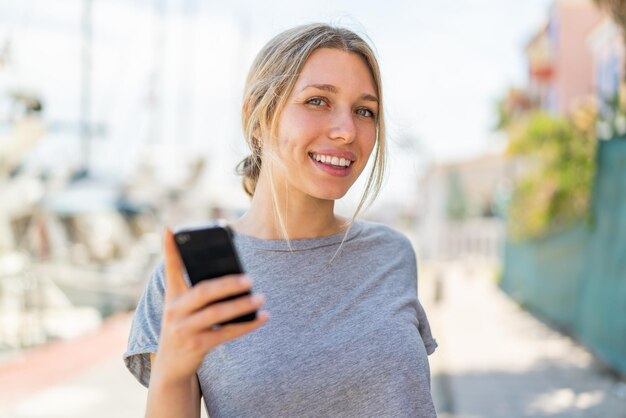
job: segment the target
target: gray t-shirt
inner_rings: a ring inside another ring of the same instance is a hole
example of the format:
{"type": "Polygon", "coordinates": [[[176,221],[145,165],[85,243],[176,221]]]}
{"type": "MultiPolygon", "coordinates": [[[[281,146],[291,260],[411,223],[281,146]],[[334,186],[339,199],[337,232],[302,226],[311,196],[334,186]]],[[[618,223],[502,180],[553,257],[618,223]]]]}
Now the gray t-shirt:
{"type": "MultiPolygon", "coordinates": [[[[212,418],[227,417],[436,417],[430,391],[430,373],[427,355],[433,353],[437,345],[431,334],[426,314],[417,298],[417,270],[414,250],[406,237],[384,225],[356,220],[336,258],[328,265],[345,233],[319,238],[291,240],[291,250],[285,241],[260,239],[235,233],[235,244],[245,270],[253,279],[253,292],[265,294],[266,300],[263,309],[269,311],[270,319],[265,325],[251,333],[217,347],[207,355],[197,373],[208,412],[212,418]]],[[[149,353],[157,351],[164,285],[163,269],[161,265],[151,277],[137,308],[124,358],[126,365],[141,383],[147,386],[150,372],[149,353]]]]}

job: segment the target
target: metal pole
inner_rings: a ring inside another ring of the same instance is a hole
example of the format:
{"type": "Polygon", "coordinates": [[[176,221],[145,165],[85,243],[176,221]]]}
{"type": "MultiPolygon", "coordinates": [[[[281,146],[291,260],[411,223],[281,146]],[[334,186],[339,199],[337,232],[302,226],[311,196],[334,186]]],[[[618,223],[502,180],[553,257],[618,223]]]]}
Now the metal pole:
{"type": "Polygon", "coordinates": [[[153,12],[155,17],[154,26],[154,47],[153,64],[151,69],[150,80],[148,95],[148,101],[149,123],[147,135],[147,144],[154,144],[162,143],[163,107],[162,93],[163,91],[163,70],[165,57],[166,27],[165,16],[167,9],[166,0],[154,0],[154,8],[153,12]]]}
{"type": "Polygon", "coordinates": [[[82,31],[82,39],[81,60],[82,64],[81,81],[80,116],[80,134],[81,148],[82,166],[81,170],[85,176],[89,173],[92,135],[91,124],[91,99],[92,93],[91,84],[92,58],[91,54],[92,32],[92,20],[93,0],[83,0],[82,31]]]}

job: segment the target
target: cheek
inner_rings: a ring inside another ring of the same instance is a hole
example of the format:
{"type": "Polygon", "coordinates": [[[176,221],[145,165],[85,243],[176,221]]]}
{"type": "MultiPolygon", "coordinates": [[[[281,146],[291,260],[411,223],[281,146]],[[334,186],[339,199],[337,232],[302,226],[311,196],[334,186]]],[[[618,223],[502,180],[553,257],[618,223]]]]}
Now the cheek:
{"type": "Polygon", "coordinates": [[[362,151],[365,155],[369,156],[373,150],[376,144],[376,132],[375,128],[368,127],[362,131],[362,137],[361,135],[362,140],[361,145],[362,143],[362,151]]]}
{"type": "Polygon", "coordinates": [[[288,163],[290,159],[289,157],[291,152],[294,147],[294,138],[297,138],[298,134],[298,125],[293,123],[293,117],[285,110],[278,125],[276,141],[277,150],[282,158],[287,160],[288,163]]]}
{"type": "Polygon", "coordinates": [[[279,124],[278,135],[278,143],[280,148],[284,151],[301,151],[306,148],[319,136],[321,123],[320,121],[310,117],[304,117],[296,112],[292,112],[284,114],[284,123],[279,124]]]}

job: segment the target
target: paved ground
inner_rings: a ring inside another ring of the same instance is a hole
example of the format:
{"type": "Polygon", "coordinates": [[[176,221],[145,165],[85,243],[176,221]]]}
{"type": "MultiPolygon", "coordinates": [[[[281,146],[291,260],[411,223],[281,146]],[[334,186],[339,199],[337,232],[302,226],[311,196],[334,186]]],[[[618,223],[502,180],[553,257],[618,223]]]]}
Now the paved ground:
{"type": "Polygon", "coordinates": [[[147,392],[125,369],[120,356],[125,348],[130,322],[130,315],[121,315],[108,321],[98,332],[76,340],[53,344],[27,353],[21,357],[0,366],[0,418],[33,418],[37,417],[56,418],[105,418],[143,417],[147,392]]]}
{"type": "MultiPolygon", "coordinates": [[[[433,393],[440,418],[507,417],[583,417],[626,418],[626,386],[601,368],[585,349],[569,338],[554,331],[515,305],[493,285],[488,272],[475,268],[473,272],[449,267],[440,276],[442,286],[437,286],[433,266],[425,266],[421,271],[420,297],[428,312],[435,336],[441,345],[431,359],[433,393]]],[[[74,341],[48,346],[0,365],[0,418],[106,418],[143,417],[147,391],[125,370],[121,358],[126,342],[130,317],[122,315],[108,322],[99,332],[74,341]]]]}
{"type": "Polygon", "coordinates": [[[517,306],[494,285],[493,274],[484,269],[447,268],[439,270],[440,286],[435,285],[438,270],[428,266],[423,269],[420,296],[429,314],[434,334],[440,345],[437,352],[430,358],[433,377],[433,390],[440,417],[573,417],[626,418],[626,383],[620,381],[595,360],[586,349],[571,339],[553,330],[517,306]]]}

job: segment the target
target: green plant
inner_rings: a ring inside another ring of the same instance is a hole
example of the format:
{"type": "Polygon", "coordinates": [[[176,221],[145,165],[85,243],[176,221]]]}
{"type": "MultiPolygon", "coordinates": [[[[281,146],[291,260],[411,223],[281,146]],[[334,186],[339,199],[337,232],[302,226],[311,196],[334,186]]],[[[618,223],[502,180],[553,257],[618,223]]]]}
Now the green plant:
{"type": "Polygon", "coordinates": [[[598,113],[597,124],[597,134],[600,139],[609,139],[626,134],[626,90],[626,85],[622,85],[619,90],[612,96],[604,99],[603,102],[602,112],[598,113]]]}
{"type": "Polygon", "coordinates": [[[597,142],[596,137],[586,125],[593,125],[592,121],[584,124],[577,120],[575,111],[572,118],[558,117],[542,112],[534,112],[525,119],[517,121],[510,131],[509,154],[524,157],[533,169],[515,185],[509,208],[509,232],[513,239],[536,238],[563,229],[581,219],[588,213],[592,184],[595,172],[595,153],[597,142]]]}

